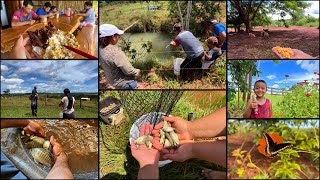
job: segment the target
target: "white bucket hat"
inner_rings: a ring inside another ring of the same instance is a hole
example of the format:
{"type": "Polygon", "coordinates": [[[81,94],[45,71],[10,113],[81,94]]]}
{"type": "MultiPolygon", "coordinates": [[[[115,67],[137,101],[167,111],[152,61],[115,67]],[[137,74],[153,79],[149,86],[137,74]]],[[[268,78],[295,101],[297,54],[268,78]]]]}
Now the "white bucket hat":
{"type": "Polygon", "coordinates": [[[102,24],[104,25],[100,25],[99,30],[99,36],[100,38],[108,36],[113,36],[111,35],[117,34],[121,35],[125,33],[124,32],[123,30],[120,30],[115,26],[111,24],[102,24]]]}

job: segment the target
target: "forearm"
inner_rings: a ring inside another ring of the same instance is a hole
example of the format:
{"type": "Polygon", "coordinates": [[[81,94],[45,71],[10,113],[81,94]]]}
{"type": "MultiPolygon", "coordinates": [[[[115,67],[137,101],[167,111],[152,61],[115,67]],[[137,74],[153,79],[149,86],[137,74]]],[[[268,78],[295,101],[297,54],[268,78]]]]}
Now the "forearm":
{"type": "Polygon", "coordinates": [[[54,165],[47,176],[46,179],[72,179],[74,178],[72,173],[69,167],[68,163],[68,159],[65,153],[62,152],[57,158],[55,163],[54,165]]]}
{"type": "Polygon", "coordinates": [[[224,107],[214,112],[209,115],[192,122],[190,124],[188,127],[188,130],[193,139],[202,138],[213,137],[217,136],[226,135],[226,107],[224,107]]]}
{"type": "Polygon", "coordinates": [[[140,167],[138,175],[138,179],[159,179],[159,170],[158,163],[154,163],[156,164],[140,165],[140,167]]]}
{"type": "Polygon", "coordinates": [[[28,120],[2,120],[0,121],[1,125],[1,129],[5,128],[18,127],[24,127],[28,125],[30,121],[28,120]]]}
{"type": "Polygon", "coordinates": [[[218,43],[218,47],[222,47],[226,39],[226,34],[224,33],[220,33],[219,36],[218,43]]]}
{"type": "Polygon", "coordinates": [[[205,57],[205,59],[209,61],[211,58],[207,53],[204,53],[205,57]]]}
{"type": "Polygon", "coordinates": [[[208,161],[224,167],[226,167],[226,141],[224,140],[222,141],[211,141],[199,142],[191,143],[192,149],[192,157],[190,158],[197,158],[199,159],[208,161]]]}
{"type": "Polygon", "coordinates": [[[17,26],[21,26],[29,24],[29,21],[26,21],[22,22],[12,22],[11,25],[13,27],[17,26]]]}

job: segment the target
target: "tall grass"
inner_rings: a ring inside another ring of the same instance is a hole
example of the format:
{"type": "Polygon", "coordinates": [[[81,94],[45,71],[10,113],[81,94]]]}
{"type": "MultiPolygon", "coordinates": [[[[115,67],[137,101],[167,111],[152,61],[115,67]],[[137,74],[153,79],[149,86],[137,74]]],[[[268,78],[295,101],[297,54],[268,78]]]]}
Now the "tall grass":
{"type": "MultiPolygon", "coordinates": [[[[1,96],[1,118],[31,118],[32,116],[31,109],[30,100],[28,99],[29,95],[23,95],[19,96],[1,96]]],[[[40,96],[40,98],[38,101],[38,118],[59,118],[59,113],[63,110],[58,106],[61,101],[62,97],[60,98],[49,98],[45,106],[45,98],[40,96]]],[[[75,114],[76,118],[97,118],[98,107],[98,103],[96,100],[88,101],[82,101],[82,106],[80,109],[80,100],[76,98],[75,105],[75,114]]]]}

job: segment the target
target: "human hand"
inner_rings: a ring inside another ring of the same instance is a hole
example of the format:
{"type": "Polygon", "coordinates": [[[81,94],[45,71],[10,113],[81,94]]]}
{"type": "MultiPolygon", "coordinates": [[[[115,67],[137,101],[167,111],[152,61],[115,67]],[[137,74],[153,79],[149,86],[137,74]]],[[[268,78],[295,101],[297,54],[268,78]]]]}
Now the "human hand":
{"type": "Polygon", "coordinates": [[[257,102],[253,101],[255,102],[251,102],[251,108],[253,109],[258,108],[258,106],[257,102]]]}
{"type": "MultiPolygon", "coordinates": [[[[293,57],[289,58],[290,59],[315,59],[315,57],[313,57],[308,54],[307,54],[300,50],[296,49],[292,49],[292,51],[294,55],[293,57]]],[[[278,57],[276,58],[285,59],[281,54],[279,54],[275,48],[274,46],[272,49],[272,52],[278,57]]]]}
{"type": "Polygon", "coordinates": [[[41,126],[41,125],[34,121],[29,120],[29,122],[27,126],[23,128],[25,132],[25,133],[29,134],[33,134],[37,136],[44,137],[46,137],[44,129],[41,126]]]}
{"type": "Polygon", "coordinates": [[[182,162],[189,159],[193,158],[192,149],[192,143],[181,144],[177,149],[171,149],[170,151],[164,152],[163,157],[165,159],[170,159],[170,160],[182,162]]]}
{"type": "Polygon", "coordinates": [[[30,20],[29,23],[31,25],[35,23],[35,20],[30,20]]]}
{"type": "Polygon", "coordinates": [[[62,149],[61,145],[57,142],[56,141],[54,137],[55,136],[51,136],[50,138],[50,142],[52,146],[52,152],[55,157],[60,156],[61,152],[62,154],[62,149]]]}
{"type": "Polygon", "coordinates": [[[12,50],[12,57],[15,59],[34,59],[39,58],[39,55],[37,53],[33,52],[32,47],[29,36],[25,38],[24,39],[22,35],[20,35],[15,45],[12,50]]]}
{"type": "MultiPolygon", "coordinates": [[[[159,162],[160,154],[158,150],[153,148],[148,149],[146,145],[139,145],[139,147],[137,147],[134,140],[131,140],[131,144],[130,144],[132,156],[139,162],[140,167],[143,167],[147,165],[153,165],[159,162]]],[[[140,130],[139,136],[150,134],[152,130],[152,127],[150,123],[148,122],[145,124],[141,125],[140,130]]]]}

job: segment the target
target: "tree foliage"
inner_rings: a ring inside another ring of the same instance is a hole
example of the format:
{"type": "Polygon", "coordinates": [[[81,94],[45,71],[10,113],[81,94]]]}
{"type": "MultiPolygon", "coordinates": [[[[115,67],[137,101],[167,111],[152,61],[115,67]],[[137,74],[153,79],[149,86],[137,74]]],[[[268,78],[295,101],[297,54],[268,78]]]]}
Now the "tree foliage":
{"type": "Polygon", "coordinates": [[[284,17],[288,14],[291,15],[292,19],[296,20],[303,16],[304,9],[310,6],[309,4],[301,0],[293,1],[282,1],[278,0],[274,1],[268,1],[262,0],[258,1],[254,0],[230,0],[231,7],[230,8],[232,16],[230,17],[231,22],[237,18],[244,22],[246,27],[246,31],[249,32],[252,30],[252,26],[254,23],[260,25],[258,22],[265,24],[271,24],[270,18],[266,14],[277,14],[281,15],[281,16],[284,21],[284,17]],[[234,14],[233,8],[237,10],[237,14],[234,14]]]}
{"type": "MultiPolygon", "coordinates": [[[[222,8],[225,8],[225,2],[219,1],[192,1],[192,6],[190,16],[189,30],[193,32],[196,35],[202,35],[206,33],[207,25],[207,21],[212,20],[210,19],[216,18],[221,21],[224,17],[223,15],[220,17],[216,16],[215,17],[216,13],[221,13],[222,8]]],[[[177,1],[171,1],[170,0],[168,9],[170,12],[169,17],[176,21],[180,21],[178,9],[176,2],[177,1]]],[[[187,9],[188,1],[179,1],[183,20],[184,20],[185,23],[187,13],[187,9]]]]}

